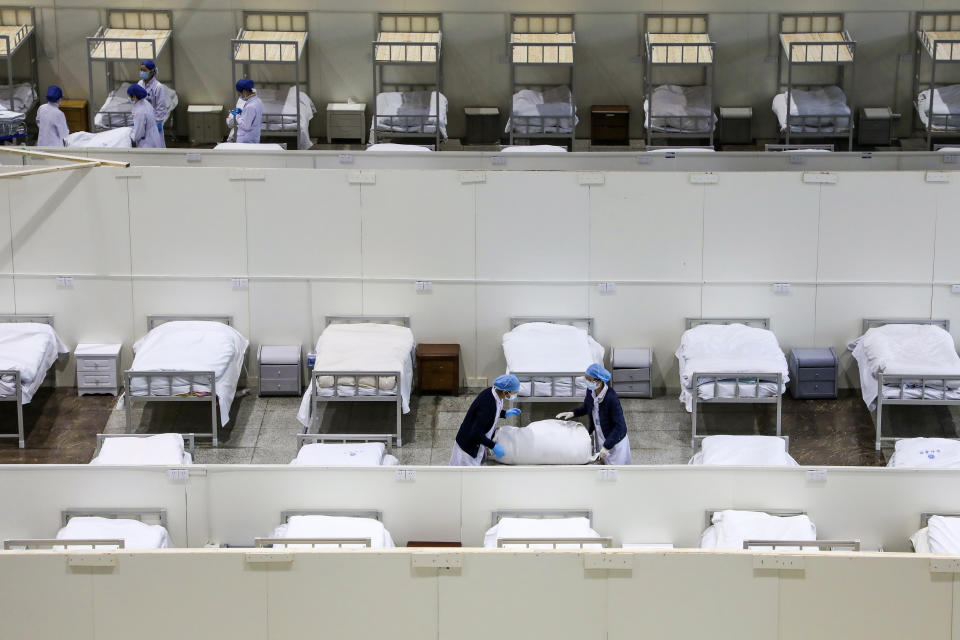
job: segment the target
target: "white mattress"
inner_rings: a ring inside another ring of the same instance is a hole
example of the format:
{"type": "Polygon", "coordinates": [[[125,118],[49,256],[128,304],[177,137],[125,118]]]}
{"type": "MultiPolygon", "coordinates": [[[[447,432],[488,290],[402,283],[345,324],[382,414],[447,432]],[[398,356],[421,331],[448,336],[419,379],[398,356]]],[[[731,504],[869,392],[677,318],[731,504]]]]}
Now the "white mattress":
{"type": "MultiPolygon", "coordinates": [[[[791,92],[790,116],[847,115],[851,113],[843,90],[836,86],[828,86],[807,91],[795,89],[791,92]]],[[[834,133],[847,131],[850,126],[850,119],[841,117],[836,119],[812,120],[808,123],[794,121],[791,125],[791,133],[834,133]]],[[[781,133],[786,130],[786,91],[773,97],[772,108],[779,121],[781,133]]]]}
{"type": "Polygon", "coordinates": [[[643,106],[645,117],[644,126],[652,131],[688,133],[708,133],[714,129],[717,119],[712,109],[709,87],[704,85],[689,86],[669,85],[660,85],[653,90],[652,99],[653,123],[650,122],[650,110],[646,99],[643,106]]]}
{"type": "MultiPolygon", "coordinates": [[[[817,539],[815,526],[806,515],[786,516],[777,516],[762,512],[752,511],[723,510],[714,513],[712,517],[712,525],[705,530],[701,537],[700,548],[713,549],[743,550],[744,540],[763,540],[812,541],[817,539]]],[[[796,547],[777,547],[778,550],[797,550],[796,547]]],[[[761,550],[764,547],[754,547],[761,550]]]]}
{"type": "Polygon", "coordinates": [[[534,465],[541,464],[564,465],[580,465],[590,463],[593,458],[593,448],[591,437],[581,422],[549,419],[529,423],[526,427],[500,426],[493,439],[505,449],[505,455],[495,461],[503,464],[514,465],[534,465]]]}
{"type": "Polygon", "coordinates": [[[105,439],[98,454],[89,464],[94,465],[173,465],[192,464],[191,454],[185,451],[183,436],[175,432],[145,437],[126,437],[118,436],[105,439]]]}
{"type": "MultiPolygon", "coordinates": [[[[369,538],[371,542],[371,548],[391,548],[395,546],[392,537],[380,521],[372,518],[350,517],[315,515],[302,515],[300,516],[291,516],[286,523],[277,527],[269,537],[274,538],[321,539],[369,538]]],[[[291,547],[310,546],[312,545],[289,545],[291,547]]],[[[353,545],[343,545],[348,548],[353,545]]]]}
{"type": "MultiPolygon", "coordinates": [[[[225,324],[212,321],[176,321],[164,323],[150,331],[133,345],[135,356],[130,371],[213,371],[215,375],[215,390],[221,413],[221,424],[226,425],[249,342],[236,330],[225,324]]],[[[165,378],[151,378],[149,395],[158,396],[184,395],[190,392],[190,379],[173,377],[171,386],[165,378]]],[[[148,384],[147,378],[133,376],[127,392],[134,396],[146,396],[148,384]]],[[[192,390],[199,395],[210,395],[209,385],[195,383],[192,390]]]]}
{"type": "Polygon", "coordinates": [[[11,94],[6,84],[0,85],[0,110],[14,112],[21,114],[27,112],[37,99],[37,95],[36,88],[30,83],[17,83],[13,85],[12,100],[11,99],[11,94]]]}
{"type": "MultiPolygon", "coordinates": [[[[109,93],[103,105],[95,116],[94,127],[95,131],[101,131],[123,127],[128,127],[133,124],[132,113],[132,105],[127,94],[130,83],[125,82],[109,93]]],[[[163,85],[167,108],[164,122],[168,121],[179,102],[177,92],[167,85],[163,85]]]]}
{"type": "Polygon", "coordinates": [[[942,438],[908,438],[895,441],[895,450],[887,465],[889,467],[931,468],[960,468],[960,441],[942,438]]]}
{"type": "Polygon", "coordinates": [[[700,451],[691,458],[689,464],[694,465],[776,466],[796,466],[797,462],[787,453],[785,439],[772,436],[754,436],[713,435],[703,439],[700,451]]]}
{"type": "MultiPolygon", "coordinates": [[[[685,331],[681,339],[681,344],[676,353],[679,363],[681,389],[680,398],[688,411],[692,411],[692,396],[691,387],[694,373],[782,373],[782,394],[789,379],[786,359],[773,332],[736,323],[727,325],[705,324],[685,331]]],[[[721,378],[716,390],[721,398],[734,397],[738,386],[741,397],[771,397],[777,394],[776,383],[760,381],[754,383],[742,381],[725,380],[721,378]]],[[[714,398],[715,392],[713,379],[701,379],[697,395],[702,399],[707,400],[714,398]]]]}
{"type": "MultiPolygon", "coordinates": [[[[0,323],[0,370],[16,370],[20,372],[23,404],[29,403],[42,383],[46,373],[56,361],[59,355],[70,352],[49,323],[0,323]]],[[[0,379],[0,396],[5,397],[13,396],[15,392],[14,378],[10,375],[2,375],[0,379]]]]}
{"type": "Polygon", "coordinates": [[[369,145],[366,149],[367,152],[406,152],[413,153],[432,152],[432,149],[422,145],[387,143],[377,143],[369,145]]]}
{"type": "Polygon", "coordinates": [[[274,143],[249,143],[227,142],[222,142],[215,145],[214,150],[232,150],[255,151],[285,151],[282,145],[274,143]]]}
{"type": "Polygon", "coordinates": [[[299,451],[296,457],[290,464],[296,466],[393,466],[398,464],[398,460],[393,456],[385,452],[386,448],[384,443],[374,442],[365,443],[313,443],[304,445],[299,451]]]}
{"type": "Polygon", "coordinates": [[[501,153],[565,153],[568,151],[565,147],[554,145],[522,145],[518,146],[509,146],[501,148],[501,153]]]}
{"type": "Polygon", "coordinates": [[[371,139],[374,139],[374,132],[424,133],[432,135],[436,133],[438,114],[441,139],[447,139],[447,119],[448,105],[447,98],[440,92],[439,97],[439,112],[437,104],[437,91],[411,91],[409,92],[383,92],[378,94],[376,100],[376,112],[371,124],[371,139]],[[422,116],[431,116],[425,120],[422,116]]]}
{"type": "Polygon", "coordinates": [[[921,530],[925,535],[915,536],[919,539],[921,548],[917,548],[917,543],[915,542],[915,550],[919,552],[939,554],[960,554],[960,517],[951,517],[934,515],[929,518],[927,527],[921,530]]]}
{"type": "MultiPolygon", "coordinates": [[[[591,528],[589,520],[585,517],[559,518],[520,518],[504,517],[485,533],[483,547],[488,548],[497,548],[499,539],[536,538],[597,538],[601,536],[591,528]]],[[[533,544],[528,548],[551,548],[553,545],[543,545],[533,544]]],[[[559,544],[556,548],[569,548],[579,546],[559,544]]],[[[583,548],[602,548],[598,545],[587,545],[583,548]]],[[[512,548],[516,545],[509,545],[504,548],[512,548]]],[[[519,545],[524,548],[529,545],[519,545]]]]}
{"type": "Polygon", "coordinates": [[[584,371],[592,364],[603,362],[604,350],[584,329],[568,325],[540,322],[521,324],[503,336],[502,343],[507,366],[507,373],[515,373],[521,380],[519,396],[581,396],[588,389],[583,376],[557,379],[553,390],[549,378],[536,378],[532,380],[523,373],[568,373],[584,371]]]}
{"type": "Polygon", "coordinates": [[[117,519],[89,516],[71,518],[65,527],[61,528],[56,535],[56,539],[82,540],[87,539],[124,539],[124,549],[149,549],[168,548],[173,545],[166,529],[159,525],[149,525],[137,520],[127,519],[117,519]]]}
{"type": "Polygon", "coordinates": [[[519,121],[514,126],[509,117],[504,132],[509,133],[534,135],[542,133],[559,134],[571,133],[578,121],[571,91],[566,85],[548,89],[543,92],[524,88],[513,95],[512,108],[512,116],[540,116],[545,120],[519,121]]]}
{"type": "MultiPolygon", "coordinates": [[[[412,331],[407,327],[376,323],[354,323],[350,324],[330,324],[323,332],[317,342],[315,350],[317,355],[314,371],[397,371],[401,373],[400,386],[402,413],[408,413],[413,373],[412,355],[415,343],[412,331]]],[[[338,378],[337,396],[395,396],[397,392],[397,382],[393,376],[381,376],[379,382],[372,376],[361,376],[358,381],[351,377],[338,378]]],[[[305,426],[309,427],[311,422],[311,402],[314,386],[311,382],[303,397],[297,419],[305,426]]],[[[332,375],[319,378],[320,397],[332,397],[334,393],[332,375]]]]}
{"type": "MultiPolygon", "coordinates": [[[[908,324],[889,324],[872,328],[848,345],[859,366],[862,396],[869,409],[874,411],[878,394],[877,373],[882,372],[893,374],[927,374],[960,375],[960,359],[956,352],[953,339],[947,331],[934,325],[908,324]]],[[[960,381],[949,381],[945,390],[942,385],[927,385],[925,392],[918,384],[905,387],[904,398],[915,398],[960,400],[960,381]]],[[[898,385],[887,384],[883,390],[884,398],[898,398],[901,390],[898,385]]]]}
{"type": "Polygon", "coordinates": [[[84,131],[73,132],[68,135],[66,142],[66,147],[86,147],[90,148],[94,147],[105,148],[129,148],[133,147],[129,129],[126,127],[118,127],[120,128],[111,129],[97,133],[92,133],[84,131]]]}
{"type": "MultiPolygon", "coordinates": [[[[960,84],[934,88],[933,117],[934,124],[930,129],[936,131],[953,131],[960,130],[960,84]],[[949,116],[947,118],[937,116],[949,116]]],[[[917,100],[918,115],[925,127],[928,126],[928,115],[930,90],[928,89],[919,93],[917,100]]]]}

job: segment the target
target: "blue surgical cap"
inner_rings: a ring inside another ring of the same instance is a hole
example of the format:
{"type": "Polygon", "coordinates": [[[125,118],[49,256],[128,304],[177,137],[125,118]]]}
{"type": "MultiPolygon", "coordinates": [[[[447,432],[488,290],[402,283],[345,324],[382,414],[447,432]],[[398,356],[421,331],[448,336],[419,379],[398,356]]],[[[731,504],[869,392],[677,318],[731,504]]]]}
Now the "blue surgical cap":
{"type": "Polygon", "coordinates": [[[591,364],[586,371],[586,375],[594,379],[603,381],[605,383],[610,381],[611,375],[609,371],[599,364],[591,364]]]}
{"type": "Polygon", "coordinates": [[[252,91],[255,85],[253,81],[249,79],[239,79],[236,84],[236,91],[252,91]]]}
{"type": "Polygon", "coordinates": [[[520,387],[519,379],[515,375],[509,374],[505,374],[496,378],[493,385],[495,389],[512,392],[518,392],[520,387]]]}
{"type": "Polygon", "coordinates": [[[146,59],[148,60],[143,60],[141,64],[149,70],[154,71],[156,71],[156,65],[154,61],[150,59],[146,59]]]}
{"type": "Polygon", "coordinates": [[[138,99],[142,99],[146,98],[147,94],[146,90],[141,86],[137,84],[132,84],[128,87],[127,92],[128,96],[138,97],[138,99]]]}
{"type": "Polygon", "coordinates": [[[47,101],[52,102],[58,101],[62,98],[63,92],[59,86],[55,85],[49,86],[47,91],[46,96],[47,101]]]}

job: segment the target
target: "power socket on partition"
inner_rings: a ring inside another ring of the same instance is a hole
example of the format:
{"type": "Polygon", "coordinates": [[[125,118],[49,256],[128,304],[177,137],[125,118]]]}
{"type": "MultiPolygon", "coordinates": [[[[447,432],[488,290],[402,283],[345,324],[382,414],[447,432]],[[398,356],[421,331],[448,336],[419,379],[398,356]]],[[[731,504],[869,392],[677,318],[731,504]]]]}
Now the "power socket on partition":
{"type": "Polygon", "coordinates": [[[960,294],[960,284],[955,284],[951,285],[951,293],[956,294],[960,294]]]}
{"type": "Polygon", "coordinates": [[[248,278],[231,278],[232,286],[233,290],[248,290],[249,282],[248,278]]]}
{"type": "Polygon", "coordinates": [[[787,283],[773,283],[773,292],[779,294],[789,294],[791,291],[791,284],[787,283]]]}
{"type": "Polygon", "coordinates": [[[74,289],[74,278],[70,276],[59,276],[55,278],[56,284],[57,289],[74,289]]]}
{"type": "Polygon", "coordinates": [[[395,480],[402,482],[414,482],[416,479],[416,470],[412,469],[395,469],[395,480]]]}
{"type": "Polygon", "coordinates": [[[423,293],[432,292],[433,288],[433,284],[432,281],[421,281],[417,280],[419,281],[415,281],[415,291],[423,293]]]}

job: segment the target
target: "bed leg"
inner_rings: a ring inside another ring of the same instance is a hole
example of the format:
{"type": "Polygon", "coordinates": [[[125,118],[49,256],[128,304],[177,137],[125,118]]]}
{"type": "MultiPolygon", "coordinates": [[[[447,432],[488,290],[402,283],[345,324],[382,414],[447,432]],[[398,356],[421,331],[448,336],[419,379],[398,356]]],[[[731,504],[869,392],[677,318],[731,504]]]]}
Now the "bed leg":
{"type": "MultiPolygon", "coordinates": [[[[131,394],[130,388],[128,383],[124,400],[124,404],[126,428],[126,433],[131,433],[132,425],[132,408],[133,400],[131,394]]],[[[129,377],[127,381],[129,383],[129,377]]]]}
{"type": "MultiPolygon", "coordinates": [[[[402,447],[401,425],[402,419],[402,405],[400,400],[396,404],[396,432],[397,446],[398,448],[402,447]]],[[[398,400],[401,396],[398,393],[398,400]]]]}
{"type": "MultiPolygon", "coordinates": [[[[697,423],[697,412],[698,404],[697,397],[692,398],[692,430],[691,445],[692,449],[696,449],[697,423]]],[[[695,394],[696,392],[696,386],[695,388],[695,394]]]]}
{"type": "Polygon", "coordinates": [[[19,439],[18,444],[20,449],[25,449],[24,421],[23,419],[22,398],[22,389],[18,389],[17,407],[18,433],[19,439]]]}
{"type": "MultiPolygon", "coordinates": [[[[881,451],[882,417],[882,402],[878,396],[876,422],[876,430],[875,451],[881,451]]],[[[881,395],[883,391],[883,386],[879,386],[881,395]]]]}
{"type": "MultiPolygon", "coordinates": [[[[214,447],[218,447],[218,436],[217,413],[217,402],[216,393],[211,393],[211,423],[212,445],[214,447]]],[[[214,389],[213,385],[211,385],[211,389],[214,389]]]]}

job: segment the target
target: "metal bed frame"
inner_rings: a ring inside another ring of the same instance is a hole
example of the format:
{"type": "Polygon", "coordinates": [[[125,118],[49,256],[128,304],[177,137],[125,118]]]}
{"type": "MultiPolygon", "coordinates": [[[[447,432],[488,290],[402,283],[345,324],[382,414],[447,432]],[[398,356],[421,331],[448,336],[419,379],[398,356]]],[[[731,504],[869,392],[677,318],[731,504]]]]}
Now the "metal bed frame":
{"type": "Polygon", "coordinates": [[[388,40],[374,40],[371,44],[373,67],[373,87],[374,105],[369,144],[400,138],[414,139],[433,138],[433,149],[439,151],[442,138],[440,108],[443,78],[442,69],[442,13],[377,13],[377,34],[394,32],[398,33],[409,32],[438,33],[437,42],[392,42],[388,40]],[[436,92],[436,112],[419,115],[390,116],[378,114],[376,97],[384,91],[413,91],[436,92]],[[389,82],[383,79],[387,74],[387,68],[397,66],[433,67],[434,81],[425,83],[389,82]],[[380,121],[401,117],[406,122],[420,120],[416,131],[394,131],[378,128],[380,121]],[[411,50],[434,46],[435,52],[434,61],[411,60],[411,50]],[[403,53],[402,59],[394,60],[391,52],[388,60],[378,60],[377,49],[382,46],[400,49],[403,53]],[[426,130],[432,120],[435,131],[431,134],[426,130]],[[397,23],[402,22],[410,28],[405,31],[397,23]],[[436,32],[430,27],[436,23],[436,32]]]}
{"type": "MultiPolygon", "coordinates": [[[[692,406],[692,428],[691,447],[696,450],[696,441],[707,436],[697,434],[699,404],[776,404],[776,437],[782,437],[781,420],[783,385],[782,373],[762,372],[722,373],[694,372],[691,386],[692,406]],[[700,380],[712,380],[714,388],[714,397],[709,399],[702,398],[699,393],[700,380]],[[760,396],[760,382],[773,382],[776,386],[776,394],[769,396],[760,396]],[[719,385],[722,382],[735,384],[733,397],[719,397],[719,385]],[[755,384],[755,395],[741,396],[741,384],[755,384]]],[[[738,323],[770,330],[770,318],[689,318],[685,319],[685,330],[704,324],[719,324],[724,325],[738,323]]]]}
{"type": "Polygon", "coordinates": [[[835,151],[835,144],[764,144],[764,151],[769,152],[784,152],[810,150],[823,150],[832,152],[835,151]]]}
{"type": "Polygon", "coordinates": [[[807,515],[807,511],[800,509],[778,509],[756,508],[733,508],[728,507],[724,508],[710,508],[705,510],[705,527],[713,526],[712,518],[715,513],[726,510],[746,511],[764,513],[775,516],[785,517],[803,515],[807,515]]]}
{"type": "MultiPolygon", "coordinates": [[[[369,549],[372,545],[371,538],[279,538],[259,537],[254,539],[254,547],[258,548],[273,547],[285,547],[292,544],[309,545],[314,548],[321,545],[325,547],[334,546],[343,549],[346,544],[353,547],[362,546],[369,549]]],[[[382,522],[382,512],[378,510],[311,509],[310,509],[298,509],[281,511],[281,524],[286,524],[291,516],[314,515],[363,518],[374,519],[382,522]]]]}
{"type": "MultiPolygon", "coordinates": [[[[23,415],[23,389],[20,371],[16,369],[0,370],[0,376],[14,376],[14,394],[7,396],[0,396],[0,402],[15,402],[16,406],[18,430],[16,434],[0,434],[0,439],[18,438],[19,449],[25,448],[25,433],[23,415]]],[[[4,314],[0,314],[0,324],[11,323],[41,323],[53,326],[54,320],[52,315],[4,314]]],[[[47,369],[44,373],[44,379],[46,377],[47,369]]]]}
{"type": "MultiPolygon", "coordinates": [[[[311,426],[303,431],[301,435],[308,435],[316,419],[319,402],[393,402],[396,407],[396,434],[388,436],[396,438],[397,448],[402,446],[401,426],[402,410],[402,371],[353,370],[349,371],[326,371],[314,369],[311,373],[312,398],[311,403],[311,426]],[[339,396],[339,378],[353,377],[358,394],[350,396],[339,396]],[[377,393],[372,395],[359,395],[359,377],[373,377],[376,381],[377,393]],[[381,377],[393,376],[396,382],[396,392],[392,395],[380,395],[381,377]],[[320,395],[319,377],[333,377],[332,395],[320,395]]],[[[325,318],[325,328],[332,324],[372,323],[397,325],[410,328],[410,316],[368,315],[332,315],[325,318]]],[[[341,440],[345,438],[349,440],[362,438],[377,439],[385,434],[322,434],[325,439],[341,440]]],[[[416,361],[415,354],[411,354],[412,363],[416,361]]]]}
{"type": "MultiPolygon", "coordinates": [[[[218,447],[218,401],[215,387],[217,374],[212,370],[203,371],[131,370],[124,371],[126,427],[129,432],[133,427],[133,405],[134,401],[145,402],[205,402],[210,404],[211,414],[211,432],[207,434],[186,434],[198,437],[212,437],[212,446],[218,447]],[[150,395],[153,389],[152,382],[154,378],[166,379],[168,388],[172,388],[174,378],[189,378],[190,390],[187,395],[150,395]],[[132,395],[131,378],[147,378],[147,395],[132,395]],[[210,390],[209,396],[194,395],[194,384],[208,385],[210,390]]],[[[147,315],[148,332],[160,325],[172,321],[202,321],[219,322],[232,327],[232,316],[226,315],[147,315]]]]}
{"type": "MultiPolygon", "coordinates": [[[[10,110],[15,111],[13,103],[14,85],[18,83],[14,77],[13,58],[25,43],[28,47],[30,74],[29,80],[36,93],[34,101],[24,110],[24,114],[30,112],[40,101],[39,91],[38,52],[36,29],[36,16],[34,7],[21,7],[5,6],[0,8],[0,25],[19,27],[13,37],[2,35],[0,39],[6,46],[6,54],[0,57],[6,62],[7,88],[10,99],[10,110]]],[[[0,143],[22,141],[27,137],[24,119],[0,121],[0,143]]]]}
{"type": "Polygon", "coordinates": [[[934,138],[960,138],[960,116],[948,113],[940,114],[933,113],[933,96],[935,88],[940,85],[935,82],[938,64],[952,65],[960,62],[960,40],[932,40],[933,56],[924,44],[926,31],[960,31],[960,12],[954,11],[939,12],[935,11],[921,11],[916,13],[913,85],[913,105],[921,128],[925,130],[928,148],[932,147],[934,138]],[[927,125],[923,124],[919,117],[921,108],[917,99],[923,84],[927,85],[930,95],[927,111],[927,125]],[[938,61],[936,55],[940,46],[950,47],[950,59],[938,61]],[[928,81],[924,83],[922,79],[922,71],[923,61],[927,56],[930,60],[928,81]],[[935,129],[939,122],[940,130],[935,129]]]}
{"type": "MultiPolygon", "coordinates": [[[[94,458],[98,456],[105,440],[115,438],[144,438],[161,434],[140,434],[114,433],[108,434],[106,433],[96,434],[96,448],[94,454],[94,458]]],[[[195,442],[196,434],[191,433],[180,434],[187,442],[189,452],[192,457],[195,452],[195,442]]]]}
{"type": "Polygon", "coordinates": [[[163,508],[74,508],[61,511],[61,527],[66,526],[69,520],[74,517],[99,517],[115,519],[131,519],[146,523],[148,518],[153,518],[155,524],[167,528],[167,511],[163,508]]]}
{"type": "Polygon", "coordinates": [[[121,550],[125,548],[125,541],[122,539],[105,539],[8,539],[3,541],[3,550],[23,550],[52,549],[55,547],[81,547],[93,549],[100,547],[115,547],[121,550]]]}
{"type": "MultiPolygon", "coordinates": [[[[530,378],[531,387],[529,396],[518,396],[516,403],[539,402],[582,402],[582,397],[577,393],[576,378],[584,376],[585,371],[571,372],[524,372],[510,371],[520,379],[530,378]],[[551,396],[534,396],[533,378],[548,378],[551,386],[551,396]],[[555,396],[557,381],[561,379],[571,379],[571,395],[555,396]]],[[[593,317],[563,317],[530,316],[526,317],[510,317],[510,329],[512,330],[521,325],[534,322],[542,322],[554,324],[576,326],[584,325],[589,336],[593,337],[594,323],[593,317]]]]}
{"type": "MultiPolygon", "coordinates": [[[[82,509],[69,509],[61,511],[61,527],[66,526],[69,520],[74,517],[93,516],[116,519],[133,519],[144,523],[148,517],[152,518],[162,527],[167,528],[167,514],[165,509],[153,508],[86,508],[82,509]]],[[[32,549],[51,548],[55,546],[88,547],[92,549],[102,546],[114,546],[120,549],[126,548],[123,539],[64,539],[49,538],[45,539],[16,539],[4,540],[3,550],[20,549],[32,549]]]]}
{"type": "MultiPolygon", "coordinates": [[[[142,60],[149,56],[139,56],[142,47],[148,47],[150,52],[149,59],[156,60],[165,49],[169,52],[167,65],[169,81],[163,83],[173,90],[175,75],[173,36],[173,19],[171,10],[125,9],[106,9],[106,24],[100,26],[95,35],[87,38],[89,97],[90,95],[89,123],[91,132],[97,131],[96,116],[102,114],[105,125],[100,130],[131,126],[132,122],[132,112],[97,111],[94,87],[94,62],[104,63],[105,85],[108,94],[119,87],[123,81],[116,78],[115,69],[116,63],[124,63],[135,62],[138,69],[142,60]],[[152,29],[167,30],[171,33],[160,49],[156,49],[156,43],[153,38],[111,37],[104,34],[111,28],[130,29],[152,29]],[[110,42],[119,44],[117,57],[107,57],[107,46],[110,42]],[[93,58],[93,53],[98,46],[103,47],[104,57],[93,58]],[[134,56],[124,55],[125,44],[132,45],[134,56]]],[[[165,123],[164,134],[173,134],[175,121],[172,110],[168,115],[169,128],[165,123]]]]}
{"type": "MultiPolygon", "coordinates": [[[[860,539],[854,539],[846,540],[842,539],[820,540],[782,540],[744,539],[743,550],[757,550],[753,547],[770,547],[774,550],[778,547],[801,547],[800,551],[804,551],[803,547],[815,547],[819,550],[826,550],[831,551],[840,550],[860,552],[860,539]]],[[[748,509],[735,509],[739,511],[748,511],[764,513],[775,516],[784,517],[806,515],[806,511],[794,509],[748,509]]],[[[705,521],[707,529],[713,525],[712,518],[713,514],[724,509],[707,509],[705,513],[705,521]]]]}
{"type": "MultiPolygon", "coordinates": [[[[778,435],[777,437],[785,441],[785,452],[789,454],[789,435],[778,435]]],[[[708,436],[700,436],[701,440],[708,436]]],[[[702,451],[702,441],[701,446],[700,451],[702,451]]],[[[696,450],[694,453],[697,454],[696,450]]],[[[746,437],[748,436],[743,436],[746,437]]]]}
{"type": "MultiPolygon", "coordinates": [[[[534,545],[552,545],[552,549],[557,549],[561,545],[575,545],[582,549],[587,545],[599,545],[603,548],[610,548],[612,544],[612,537],[581,538],[577,537],[538,537],[534,538],[498,538],[498,548],[506,548],[508,544],[515,548],[519,545],[529,549],[534,545]]],[[[593,514],[591,510],[546,509],[530,510],[507,509],[492,512],[492,526],[497,525],[502,517],[549,519],[580,517],[584,517],[588,519],[592,528],[593,520],[593,514]]]]}
{"type": "Polygon", "coordinates": [[[844,17],[842,13],[827,13],[814,12],[808,13],[780,14],[778,35],[794,33],[841,33],[843,40],[839,42],[792,42],[786,55],[781,41],[777,41],[778,61],[778,92],[786,91],[786,116],[783,136],[787,145],[791,145],[791,138],[847,138],[847,149],[852,150],[854,126],[854,109],[851,103],[851,95],[847,93],[849,114],[792,115],[790,107],[794,90],[849,84],[851,90],[855,87],[854,67],[856,42],[843,27],[844,17]],[[835,83],[813,84],[796,84],[794,78],[794,66],[836,65],[837,77],[835,83]],[[810,49],[817,49],[821,52],[818,61],[808,61],[810,49]],[[845,119],[849,122],[845,131],[832,124],[836,119],[845,119]],[[796,47],[804,47],[804,61],[794,59],[796,47]],[[807,131],[792,132],[792,126],[815,127],[817,131],[807,131]],[[841,47],[850,53],[850,61],[839,60],[841,47]],[[832,49],[836,51],[833,61],[824,55],[832,49]],[[831,131],[821,130],[821,123],[830,123],[831,131]],[[849,80],[845,71],[849,65],[849,80]]]}
{"type": "Polygon", "coordinates": [[[927,512],[922,512],[920,518],[920,528],[928,527],[928,522],[930,517],[934,515],[944,517],[960,517],[960,513],[927,512]]]}
{"type": "MultiPolygon", "coordinates": [[[[310,74],[308,36],[308,12],[262,11],[242,11],[242,26],[238,31],[237,37],[231,40],[230,56],[232,80],[232,86],[238,81],[237,66],[241,67],[241,78],[250,78],[251,64],[287,65],[293,68],[296,103],[296,127],[292,130],[284,129],[284,118],[289,118],[292,114],[262,112],[261,134],[270,137],[292,137],[299,142],[301,123],[301,113],[300,92],[302,84],[308,96],[310,91],[310,74]],[[242,38],[246,30],[265,31],[304,32],[302,52],[297,41],[254,40],[242,38]],[[275,60],[267,60],[266,49],[278,46],[280,52],[286,47],[292,47],[296,53],[295,60],[275,60]],[[241,51],[246,51],[247,60],[236,60],[241,51]],[[262,54],[261,59],[252,59],[258,48],[262,54]],[[280,125],[278,130],[267,130],[267,125],[280,125]],[[302,58],[304,65],[304,75],[300,75],[300,64],[302,58]]],[[[264,82],[260,86],[277,88],[289,86],[285,83],[273,82],[264,82]]]]}
{"type": "Polygon", "coordinates": [[[650,150],[653,138],[664,139],[709,139],[709,147],[713,149],[715,125],[714,118],[714,66],[716,50],[716,43],[711,41],[706,43],[652,43],[649,35],[662,33],[679,34],[702,34],[709,35],[707,14],[647,14],[644,18],[644,41],[645,45],[644,68],[644,93],[647,105],[647,111],[645,115],[646,145],[650,150]],[[653,92],[656,87],[653,83],[653,74],[657,67],[669,68],[674,66],[693,67],[700,67],[703,74],[703,85],[708,87],[709,103],[709,116],[683,116],[683,118],[695,121],[697,126],[695,131],[668,131],[654,130],[652,126],[656,116],[653,112],[653,92]],[[661,49],[666,53],[664,62],[654,62],[654,49],[661,49]],[[679,51],[681,55],[681,62],[669,62],[671,51],[679,51]],[[688,51],[695,51],[696,61],[690,62],[682,61],[688,51]],[[702,24],[702,30],[698,27],[702,24]]]}
{"type": "Polygon", "coordinates": [[[296,435],[297,439],[298,450],[308,443],[314,444],[316,443],[325,444],[330,443],[337,444],[358,443],[381,442],[385,444],[385,453],[389,453],[392,448],[392,442],[394,437],[392,434],[372,435],[332,434],[321,434],[301,433],[296,435]]]}
{"type": "MultiPolygon", "coordinates": [[[[953,382],[960,383],[960,374],[948,375],[934,373],[928,374],[901,374],[886,372],[880,372],[876,375],[878,388],[876,415],[876,429],[875,450],[880,451],[882,441],[895,441],[901,438],[882,436],[882,411],[884,406],[889,405],[955,406],[960,406],[960,399],[934,398],[926,398],[926,388],[934,382],[943,387],[944,397],[948,383],[953,382]],[[885,385],[894,385],[899,387],[900,395],[896,398],[884,398],[883,391],[885,385]],[[921,389],[921,398],[905,398],[904,393],[908,387],[915,387],[918,382],[921,389]]],[[[950,325],[949,320],[888,318],[865,318],[862,322],[861,336],[869,329],[889,324],[918,324],[939,326],[949,333],[950,325]]],[[[960,439],[959,435],[952,439],[960,439]]]]}
{"type": "Polygon", "coordinates": [[[574,62],[560,62],[560,51],[566,49],[571,51],[570,60],[576,60],[574,56],[576,40],[574,14],[537,14],[515,13],[510,15],[511,30],[507,39],[507,55],[510,67],[511,104],[510,117],[509,145],[514,145],[517,140],[545,139],[568,140],[569,150],[573,152],[576,135],[576,100],[574,68],[574,62]],[[513,96],[521,89],[541,90],[568,85],[571,95],[571,116],[522,116],[513,113],[513,96]],[[560,84],[534,84],[518,81],[518,72],[520,67],[565,67],[568,71],[568,82],[560,84]],[[517,33],[535,34],[560,33],[560,23],[569,20],[571,39],[570,43],[538,43],[514,42],[513,35],[517,33]],[[531,49],[541,49],[540,59],[544,60],[543,51],[548,48],[556,48],[558,62],[515,62],[514,51],[519,48],[525,49],[528,54],[524,57],[529,61],[531,49]],[[547,131],[547,120],[560,121],[568,117],[570,122],[570,129],[568,133],[547,131]],[[553,24],[555,21],[558,31],[547,31],[547,23],[553,24]],[[534,31],[531,22],[539,22],[541,31],[534,31]],[[518,24],[526,24],[528,30],[516,31],[518,24]],[[521,124],[524,131],[519,131],[521,124]]]}

